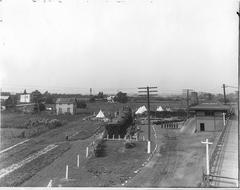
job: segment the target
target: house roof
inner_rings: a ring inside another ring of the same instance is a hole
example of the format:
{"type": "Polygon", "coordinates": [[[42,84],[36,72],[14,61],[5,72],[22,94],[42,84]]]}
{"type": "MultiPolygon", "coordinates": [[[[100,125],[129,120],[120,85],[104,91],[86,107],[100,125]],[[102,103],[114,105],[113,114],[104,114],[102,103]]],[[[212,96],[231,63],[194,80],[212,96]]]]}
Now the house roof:
{"type": "Polygon", "coordinates": [[[74,98],[59,98],[56,100],[56,104],[74,104],[76,101],[76,99],[74,98]]]}
{"type": "Polygon", "coordinates": [[[191,107],[190,106],[190,110],[197,111],[226,111],[230,110],[230,106],[220,104],[214,103],[204,103],[206,104],[201,104],[191,107]]]}
{"type": "Polygon", "coordinates": [[[79,97],[81,98],[76,98],[76,100],[81,101],[89,101],[89,97],[79,97]]]}

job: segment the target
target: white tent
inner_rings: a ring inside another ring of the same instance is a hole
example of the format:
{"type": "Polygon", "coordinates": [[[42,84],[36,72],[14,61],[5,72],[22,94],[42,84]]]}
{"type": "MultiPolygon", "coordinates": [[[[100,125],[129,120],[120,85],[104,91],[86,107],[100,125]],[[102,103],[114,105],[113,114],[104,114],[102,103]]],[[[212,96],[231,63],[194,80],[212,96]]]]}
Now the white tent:
{"type": "Polygon", "coordinates": [[[162,107],[160,106],[155,110],[160,112],[164,111],[162,107]]]}
{"type": "Polygon", "coordinates": [[[137,114],[141,114],[147,111],[147,110],[145,106],[142,106],[139,108],[138,109],[135,113],[137,114]]]}
{"type": "Polygon", "coordinates": [[[105,118],[105,116],[101,110],[100,110],[96,117],[99,118],[105,118]]]}
{"type": "Polygon", "coordinates": [[[172,111],[171,108],[166,108],[166,112],[167,111],[171,112],[172,111]]]}

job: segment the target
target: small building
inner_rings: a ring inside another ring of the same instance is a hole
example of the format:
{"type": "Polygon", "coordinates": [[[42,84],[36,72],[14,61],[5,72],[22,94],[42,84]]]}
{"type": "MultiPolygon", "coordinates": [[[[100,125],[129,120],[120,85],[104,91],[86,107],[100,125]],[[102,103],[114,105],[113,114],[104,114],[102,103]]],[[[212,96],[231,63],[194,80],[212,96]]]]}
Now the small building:
{"type": "Polygon", "coordinates": [[[76,112],[77,103],[75,98],[58,98],[56,101],[56,111],[57,115],[64,114],[70,114],[74,115],[76,112]]]}
{"type": "Polygon", "coordinates": [[[195,112],[196,124],[196,128],[197,132],[202,131],[219,131],[223,129],[225,117],[228,112],[230,111],[230,107],[228,106],[217,103],[204,103],[206,104],[202,104],[191,107],[190,110],[195,112]]]}
{"type": "Polygon", "coordinates": [[[31,95],[29,94],[21,94],[20,97],[20,103],[30,103],[31,101],[31,95]]]}

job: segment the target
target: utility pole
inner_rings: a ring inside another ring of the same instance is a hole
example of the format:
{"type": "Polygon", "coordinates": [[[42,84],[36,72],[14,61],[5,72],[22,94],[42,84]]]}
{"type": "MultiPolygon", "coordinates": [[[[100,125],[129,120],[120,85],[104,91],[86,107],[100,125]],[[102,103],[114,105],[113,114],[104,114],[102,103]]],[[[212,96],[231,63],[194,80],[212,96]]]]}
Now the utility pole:
{"type": "Polygon", "coordinates": [[[189,92],[194,90],[190,89],[183,89],[183,91],[184,95],[186,91],[187,98],[186,96],[187,108],[187,120],[189,116],[189,92]]]}
{"type": "Polygon", "coordinates": [[[189,117],[189,89],[187,89],[187,120],[189,117]]]}
{"type": "Polygon", "coordinates": [[[224,83],[222,87],[223,89],[224,100],[224,104],[226,104],[226,90],[225,92],[226,85],[224,83]]]}
{"type": "MultiPolygon", "coordinates": [[[[239,90],[240,90],[239,86],[240,84],[240,79],[239,75],[240,71],[240,0],[239,3],[239,11],[237,12],[239,19],[239,24],[238,28],[239,26],[238,36],[239,34],[238,39],[238,100],[237,98],[238,102],[238,146],[239,144],[240,142],[239,128],[240,124],[239,126],[240,119],[239,114],[239,108],[240,94],[239,90]]],[[[240,156],[239,150],[240,152],[240,147],[239,145],[238,147],[238,171],[240,171],[240,166],[239,162],[240,156]]],[[[238,188],[240,185],[240,172],[238,172],[238,188]]]]}
{"type": "MultiPolygon", "coordinates": [[[[151,89],[155,89],[158,87],[150,87],[146,86],[148,87],[141,87],[137,88],[139,89],[142,91],[137,91],[140,93],[146,93],[147,97],[147,102],[148,118],[148,153],[150,153],[150,149],[151,135],[150,120],[150,93],[155,92],[157,92],[157,90],[149,90],[151,89]],[[140,89],[145,89],[143,90],[140,89]]],[[[144,94],[143,96],[145,96],[144,94]]]]}

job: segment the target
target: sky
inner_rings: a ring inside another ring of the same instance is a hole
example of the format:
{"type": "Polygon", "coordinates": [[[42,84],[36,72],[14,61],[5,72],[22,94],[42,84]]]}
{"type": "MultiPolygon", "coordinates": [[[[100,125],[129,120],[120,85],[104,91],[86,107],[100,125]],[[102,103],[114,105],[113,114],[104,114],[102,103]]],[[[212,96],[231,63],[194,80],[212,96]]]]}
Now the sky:
{"type": "MultiPolygon", "coordinates": [[[[110,92],[122,91],[127,92],[137,92],[137,87],[147,86],[158,86],[158,93],[178,93],[185,89],[221,93],[223,83],[233,86],[237,86],[238,26],[238,17],[236,13],[238,9],[238,1],[234,0],[34,0],[9,0],[0,2],[0,64],[0,81],[2,91],[20,92],[24,90],[31,91],[35,90],[64,93],[88,93],[91,87],[94,94],[99,91],[110,92]]],[[[237,90],[228,88],[227,92],[237,90]]]]}

